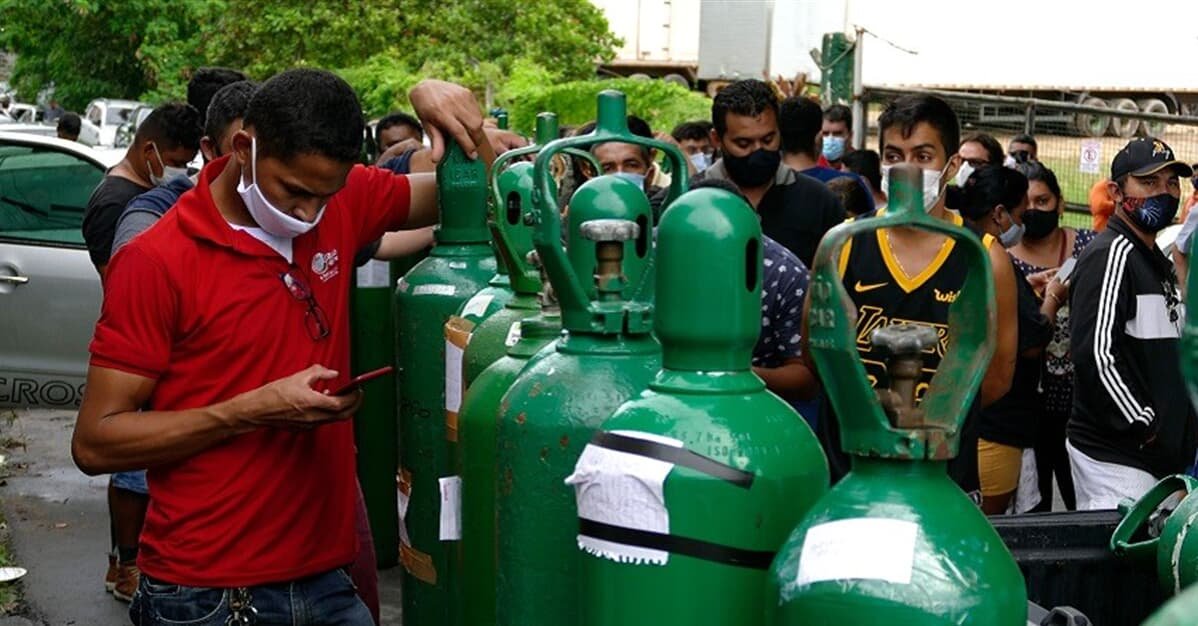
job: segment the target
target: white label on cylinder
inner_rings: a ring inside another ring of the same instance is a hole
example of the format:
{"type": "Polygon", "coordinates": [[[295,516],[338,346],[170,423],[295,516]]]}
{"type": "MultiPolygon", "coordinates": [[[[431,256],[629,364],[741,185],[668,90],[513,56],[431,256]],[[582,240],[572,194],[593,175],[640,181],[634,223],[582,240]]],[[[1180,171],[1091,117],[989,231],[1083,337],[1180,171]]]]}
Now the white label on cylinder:
{"type": "Polygon", "coordinates": [[[505,339],[505,346],[510,348],[516,344],[521,337],[521,322],[517,321],[512,324],[505,339]]]}
{"type": "Polygon", "coordinates": [[[461,492],[461,476],[448,476],[439,479],[441,501],[439,535],[440,541],[456,541],[461,539],[461,510],[460,506],[461,492]]]}
{"type": "Polygon", "coordinates": [[[454,269],[465,269],[469,266],[466,262],[460,261],[452,261],[448,263],[449,268],[454,269]]]}
{"type": "Polygon", "coordinates": [[[471,316],[478,317],[484,314],[494,298],[494,294],[477,294],[469,300],[463,308],[462,315],[464,317],[471,316]]]}
{"type": "Polygon", "coordinates": [[[418,285],[412,290],[413,295],[435,295],[452,296],[456,293],[456,289],[454,285],[438,284],[426,284],[422,285],[418,285]]]}
{"type": "Polygon", "coordinates": [[[356,269],[356,281],[357,287],[387,287],[389,283],[390,271],[389,264],[385,261],[373,259],[356,269]]]}
{"type": "Polygon", "coordinates": [[[463,349],[446,339],[445,344],[445,411],[456,412],[460,411],[462,396],[462,365],[463,349]]]}
{"type": "Polygon", "coordinates": [[[896,584],[910,584],[911,580],[918,526],[912,521],[876,518],[859,518],[830,522],[814,526],[809,529],[803,543],[796,582],[799,587],[822,581],[841,580],[881,580],[896,584]]]}

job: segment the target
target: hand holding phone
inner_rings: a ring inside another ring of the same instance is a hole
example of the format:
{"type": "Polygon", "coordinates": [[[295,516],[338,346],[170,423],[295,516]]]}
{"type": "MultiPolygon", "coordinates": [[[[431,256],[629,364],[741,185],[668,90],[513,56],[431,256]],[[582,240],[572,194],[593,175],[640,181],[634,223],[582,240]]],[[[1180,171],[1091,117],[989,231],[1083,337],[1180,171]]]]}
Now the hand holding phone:
{"type": "Polygon", "coordinates": [[[340,387],[336,389],[326,392],[330,395],[337,396],[345,395],[353,391],[359,390],[364,383],[379,377],[393,373],[395,367],[391,366],[385,366],[380,368],[358,375],[340,387]]]}
{"type": "Polygon", "coordinates": [[[1064,285],[1068,286],[1070,282],[1070,278],[1076,264],[1076,257],[1070,257],[1061,265],[1056,274],[1056,279],[1064,285]]]}

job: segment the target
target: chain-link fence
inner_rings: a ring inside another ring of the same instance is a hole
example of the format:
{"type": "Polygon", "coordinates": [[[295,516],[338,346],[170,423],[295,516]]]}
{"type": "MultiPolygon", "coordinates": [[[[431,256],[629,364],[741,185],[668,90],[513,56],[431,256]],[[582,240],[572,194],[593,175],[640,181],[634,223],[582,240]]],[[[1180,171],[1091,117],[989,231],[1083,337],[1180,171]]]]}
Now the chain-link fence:
{"type": "MultiPolygon", "coordinates": [[[[1198,118],[1140,112],[1136,101],[1125,99],[1113,101],[1119,108],[1092,105],[1106,103],[1096,99],[1089,100],[1091,106],[1003,96],[937,91],[867,88],[865,96],[868,137],[865,147],[877,150],[877,118],[892,99],[906,93],[929,93],[942,97],[954,108],[961,122],[963,138],[972,133],[985,133],[994,137],[1006,151],[1012,138],[1023,133],[1032,134],[1038,145],[1038,160],[1054,171],[1061,185],[1069,211],[1066,215],[1066,222],[1076,226],[1089,226],[1089,192],[1092,186],[1108,177],[1112,159],[1132,136],[1150,135],[1163,140],[1173,149],[1178,159],[1188,163],[1198,162],[1198,118]]],[[[1183,198],[1193,191],[1191,181],[1182,181],[1183,198]]]]}

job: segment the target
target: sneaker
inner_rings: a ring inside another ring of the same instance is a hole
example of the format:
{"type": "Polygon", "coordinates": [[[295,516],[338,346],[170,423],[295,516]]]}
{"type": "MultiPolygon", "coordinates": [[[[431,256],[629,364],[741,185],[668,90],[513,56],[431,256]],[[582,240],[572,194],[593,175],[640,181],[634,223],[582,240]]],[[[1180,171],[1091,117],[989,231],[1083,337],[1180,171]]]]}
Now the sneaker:
{"type": "Polygon", "coordinates": [[[112,593],[115,598],[121,601],[130,602],[139,585],[140,577],[140,572],[137,566],[133,562],[128,564],[120,564],[118,567],[117,579],[112,593]]]}
{"type": "Polygon", "coordinates": [[[108,555],[108,566],[104,581],[105,592],[112,593],[116,585],[118,575],[117,558],[115,554],[110,553],[108,555]]]}

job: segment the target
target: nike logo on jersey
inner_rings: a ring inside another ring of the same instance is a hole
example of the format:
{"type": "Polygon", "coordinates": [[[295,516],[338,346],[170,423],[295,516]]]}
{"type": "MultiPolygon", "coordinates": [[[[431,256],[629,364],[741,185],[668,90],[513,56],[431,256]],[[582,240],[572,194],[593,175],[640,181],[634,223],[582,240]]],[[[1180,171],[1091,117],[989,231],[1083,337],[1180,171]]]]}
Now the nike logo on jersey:
{"type": "Polygon", "coordinates": [[[854,290],[858,293],[862,293],[874,290],[885,286],[889,284],[888,282],[884,282],[875,284],[863,284],[858,280],[854,286],[854,290]]]}

